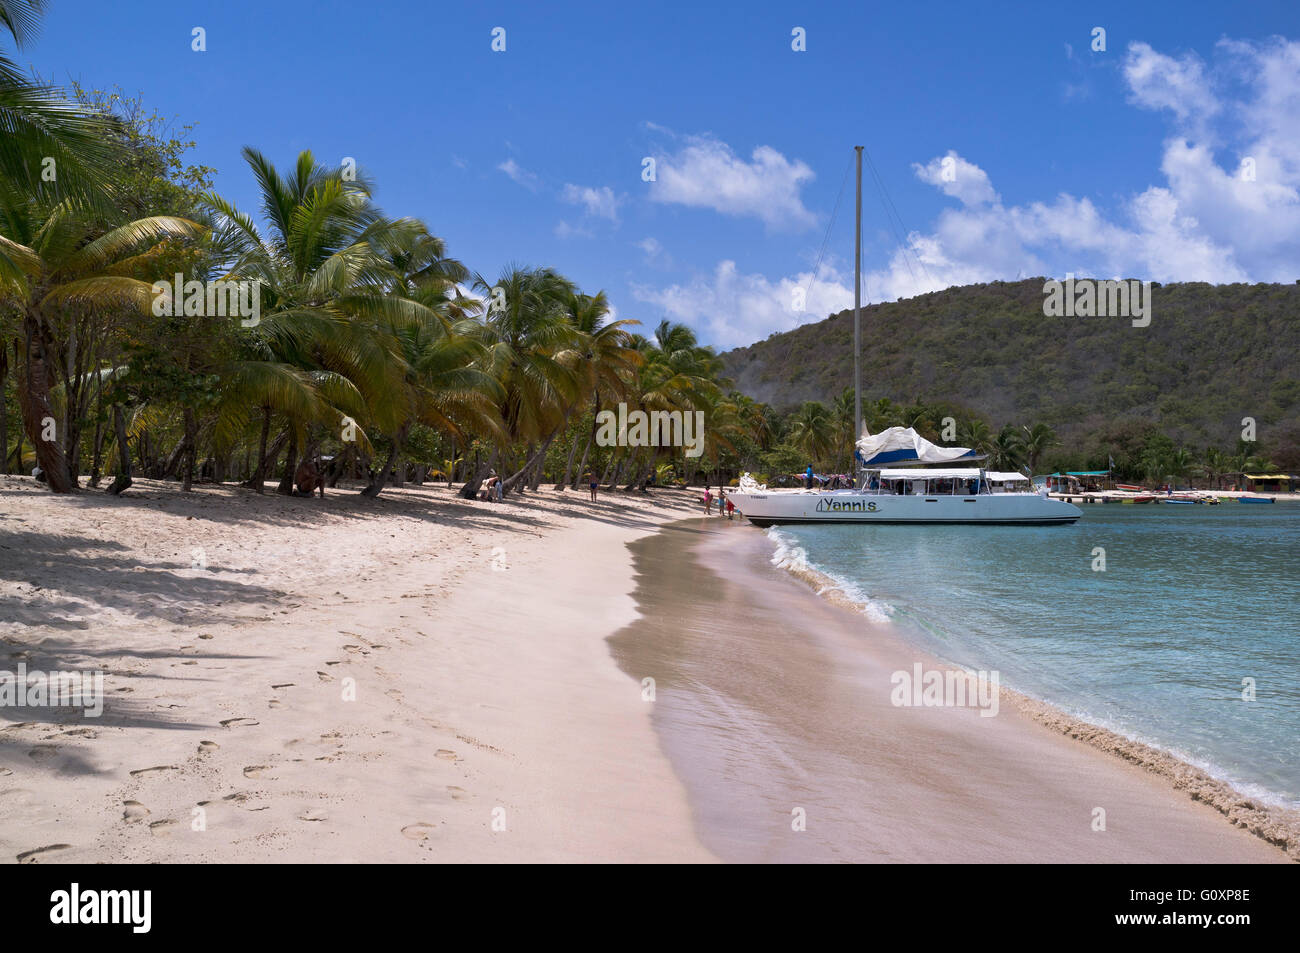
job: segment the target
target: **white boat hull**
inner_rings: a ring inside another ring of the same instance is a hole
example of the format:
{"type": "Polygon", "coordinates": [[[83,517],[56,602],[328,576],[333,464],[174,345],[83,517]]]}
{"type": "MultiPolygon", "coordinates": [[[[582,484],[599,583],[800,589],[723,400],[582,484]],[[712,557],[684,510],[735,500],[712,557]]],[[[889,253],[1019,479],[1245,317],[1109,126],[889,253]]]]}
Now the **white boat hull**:
{"type": "Polygon", "coordinates": [[[849,490],[824,491],[788,490],[769,490],[746,492],[736,490],[727,494],[744,517],[759,526],[800,523],[845,523],[1000,524],[1043,525],[1073,523],[1082,516],[1082,510],[1070,503],[1046,498],[1036,493],[999,493],[972,495],[892,495],[849,490]]]}

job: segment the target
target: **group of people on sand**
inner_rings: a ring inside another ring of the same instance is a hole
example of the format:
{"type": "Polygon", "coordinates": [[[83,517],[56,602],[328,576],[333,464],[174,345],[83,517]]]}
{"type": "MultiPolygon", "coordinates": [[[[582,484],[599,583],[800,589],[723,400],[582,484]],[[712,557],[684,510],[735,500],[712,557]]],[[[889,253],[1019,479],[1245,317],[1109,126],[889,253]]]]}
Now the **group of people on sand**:
{"type": "MultiPolygon", "coordinates": [[[[735,507],[733,501],[726,496],[725,489],[720,485],[718,489],[717,500],[718,516],[725,514],[730,521],[734,518],[735,507]]],[[[702,499],[706,515],[711,514],[714,501],[711,485],[706,484],[702,499]]]]}

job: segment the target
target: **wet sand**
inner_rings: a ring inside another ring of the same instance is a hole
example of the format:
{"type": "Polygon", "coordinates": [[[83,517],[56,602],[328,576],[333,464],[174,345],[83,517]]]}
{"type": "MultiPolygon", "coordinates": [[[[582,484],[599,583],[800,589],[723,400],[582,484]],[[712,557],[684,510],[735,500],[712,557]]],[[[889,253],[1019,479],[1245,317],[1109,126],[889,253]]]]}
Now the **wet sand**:
{"type": "Polygon", "coordinates": [[[805,582],[770,564],[771,541],[746,524],[699,516],[632,543],[640,618],[610,639],[615,658],[628,676],[656,680],[653,723],[672,764],[685,783],[700,841],[724,860],[747,862],[1287,862],[1285,851],[1229,821],[1219,809],[1191,798],[1156,767],[1068,736],[1077,726],[1045,723],[1052,715],[1022,710],[1005,688],[997,717],[982,717],[974,707],[896,707],[890,702],[891,673],[942,665],[846,605],[821,597],[805,582]]]}

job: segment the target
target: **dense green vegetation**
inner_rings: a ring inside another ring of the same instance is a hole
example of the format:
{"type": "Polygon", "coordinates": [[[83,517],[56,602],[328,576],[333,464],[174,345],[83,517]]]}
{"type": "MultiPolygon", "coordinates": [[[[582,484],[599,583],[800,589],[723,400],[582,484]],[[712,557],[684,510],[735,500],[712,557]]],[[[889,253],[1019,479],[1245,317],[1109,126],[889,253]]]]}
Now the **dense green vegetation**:
{"type": "MultiPolygon", "coordinates": [[[[995,435],[1007,425],[1017,434],[1026,423],[1046,423],[1060,438],[1042,457],[1044,467],[1104,470],[1111,455],[1124,475],[1139,479],[1169,467],[1151,460],[1184,449],[1196,464],[1230,471],[1219,458],[1257,457],[1256,464],[1300,470],[1300,287],[1276,284],[1215,286],[1196,282],[1154,286],[1151,326],[1137,329],[1124,317],[1048,318],[1042,314],[1044,278],[962,287],[863,309],[863,401],[883,398],[904,408],[933,408],[966,424],[977,421],[995,435]],[[1256,421],[1256,441],[1242,443],[1243,417],[1256,421]]],[[[826,402],[852,384],[852,310],[722,355],[725,371],[740,389],[787,412],[808,400],[826,402]]],[[[940,435],[924,413],[922,431],[933,440],[940,435]]]]}

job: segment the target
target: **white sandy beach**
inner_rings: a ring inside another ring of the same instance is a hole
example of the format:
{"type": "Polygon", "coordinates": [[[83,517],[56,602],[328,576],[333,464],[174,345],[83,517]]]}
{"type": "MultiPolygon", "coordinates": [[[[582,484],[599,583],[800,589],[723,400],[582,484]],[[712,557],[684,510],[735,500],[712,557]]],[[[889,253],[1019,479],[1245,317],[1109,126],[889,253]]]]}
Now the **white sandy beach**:
{"type": "Polygon", "coordinates": [[[144,480],[118,501],[96,492],[58,499],[28,480],[0,477],[0,669],[105,670],[106,711],[97,719],[4,708],[0,742],[0,858],[30,862],[711,860],[694,836],[684,792],[657,744],[639,686],[617,670],[604,639],[634,615],[627,541],[683,514],[683,494],[609,495],[591,508],[585,491],[497,505],[461,501],[440,487],[390,489],[374,503],[340,489],[320,502],[204,486],[190,494],[144,480]]]}

